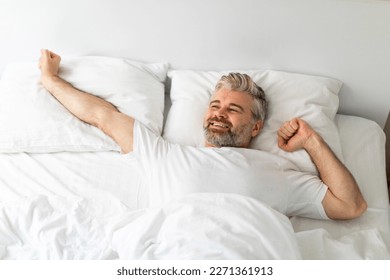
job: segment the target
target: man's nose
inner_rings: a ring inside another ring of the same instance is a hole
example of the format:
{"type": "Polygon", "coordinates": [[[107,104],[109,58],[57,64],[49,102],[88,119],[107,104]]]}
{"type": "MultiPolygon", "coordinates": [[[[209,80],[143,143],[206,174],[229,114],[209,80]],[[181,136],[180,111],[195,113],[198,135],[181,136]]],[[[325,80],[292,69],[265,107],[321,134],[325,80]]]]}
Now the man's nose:
{"type": "Polygon", "coordinates": [[[225,118],[226,120],[227,116],[227,110],[224,108],[219,108],[216,112],[216,116],[219,118],[225,118]]]}

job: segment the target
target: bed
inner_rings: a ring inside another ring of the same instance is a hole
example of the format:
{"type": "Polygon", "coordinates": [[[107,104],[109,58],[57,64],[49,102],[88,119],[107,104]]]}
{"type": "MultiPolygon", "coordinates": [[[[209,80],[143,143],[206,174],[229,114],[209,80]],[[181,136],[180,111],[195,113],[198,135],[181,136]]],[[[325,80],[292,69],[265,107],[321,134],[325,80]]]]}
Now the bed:
{"type": "MultiPolygon", "coordinates": [[[[121,154],[117,145],[100,131],[76,119],[41,87],[36,60],[8,64],[0,81],[0,167],[0,259],[282,259],[390,259],[390,222],[385,160],[385,135],[377,123],[364,118],[337,113],[342,82],[333,78],[266,69],[241,71],[249,74],[264,88],[270,100],[270,111],[264,131],[253,141],[252,148],[264,150],[292,161],[299,171],[316,174],[316,169],[305,152],[286,154],[275,147],[275,132],[282,121],[294,116],[302,117],[312,124],[321,134],[355,177],[368,204],[368,210],[360,218],[345,221],[317,220],[299,217],[287,217],[249,195],[226,192],[195,192],[172,198],[165,205],[149,207],[149,202],[154,193],[127,155],[121,154]]],[[[170,141],[185,145],[200,145],[202,141],[200,121],[214,84],[221,75],[230,71],[200,71],[171,69],[167,63],[145,63],[124,58],[97,56],[64,57],[59,74],[77,87],[107,99],[122,111],[135,117],[150,129],[170,141]]]]}

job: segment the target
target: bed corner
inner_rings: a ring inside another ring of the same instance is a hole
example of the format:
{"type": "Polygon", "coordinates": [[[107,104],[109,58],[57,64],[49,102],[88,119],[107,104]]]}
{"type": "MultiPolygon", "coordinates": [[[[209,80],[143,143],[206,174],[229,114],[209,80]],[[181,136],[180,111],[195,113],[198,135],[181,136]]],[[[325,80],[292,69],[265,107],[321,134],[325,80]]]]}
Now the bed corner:
{"type": "Polygon", "coordinates": [[[389,112],[386,123],[384,129],[384,130],[386,137],[386,168],[387,180],[387,184],[389,191],[389,200],[390,198],[390,110],[389,112]]]}

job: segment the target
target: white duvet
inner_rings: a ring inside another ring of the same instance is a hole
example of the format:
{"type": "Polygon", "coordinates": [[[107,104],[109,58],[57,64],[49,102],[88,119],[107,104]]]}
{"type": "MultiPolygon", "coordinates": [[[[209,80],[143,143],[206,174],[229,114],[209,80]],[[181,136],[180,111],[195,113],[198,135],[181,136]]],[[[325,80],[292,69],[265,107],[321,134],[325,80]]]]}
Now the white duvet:
{"type": "Polygon", "coordinates": [[[297,259],[301,258],[296,237],[288,218],[259,202],[247,197],[231,194],[194,194],[173,202],[162,208],[130,210],[118,201],[111,199],[100,201],[54,196],[37,196],[1,205],[0,216],[0,259],[7,259],[297,259]]]}

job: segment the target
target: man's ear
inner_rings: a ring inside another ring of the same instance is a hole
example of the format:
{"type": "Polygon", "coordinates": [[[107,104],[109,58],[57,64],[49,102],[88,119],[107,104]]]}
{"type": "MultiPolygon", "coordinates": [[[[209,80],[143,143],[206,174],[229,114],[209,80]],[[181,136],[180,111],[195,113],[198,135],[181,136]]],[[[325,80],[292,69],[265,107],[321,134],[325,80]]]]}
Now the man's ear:
{"type": "Polygon", "coordinates": [[[263,127],[264,123],[263,121],[259,120],[257,121],[256,121],[253,127],[252,132],[252,137],[254,137],[258,135],[261,131],[263,127]]]}

